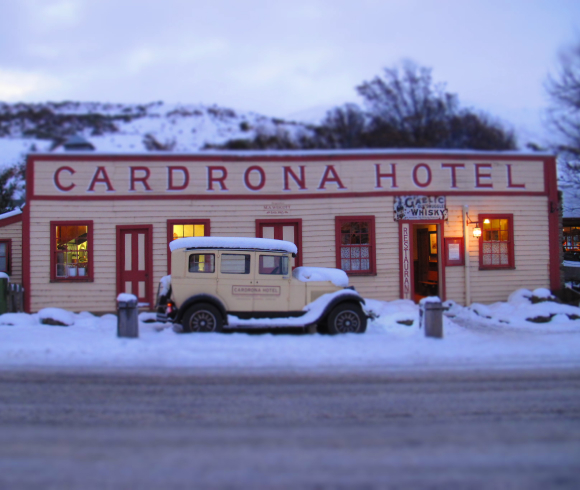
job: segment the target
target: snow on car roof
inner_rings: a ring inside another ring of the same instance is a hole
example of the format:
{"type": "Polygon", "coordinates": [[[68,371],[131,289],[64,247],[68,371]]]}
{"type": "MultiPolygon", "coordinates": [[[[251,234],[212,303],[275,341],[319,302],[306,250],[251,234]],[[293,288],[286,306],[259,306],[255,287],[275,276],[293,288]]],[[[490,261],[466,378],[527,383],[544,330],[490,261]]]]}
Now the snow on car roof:
{"type": "Polygon", "coordinates": [[[178,249],[200,248],[241,249],[269,250],[276,251],[282,251],[292,253],[297,253],[297,246],[291,242],[281,240],[260,238],[240,237],[187,237],[185,238],[180,238],[170,242],[169,247],[172,252],[178,249]]]}

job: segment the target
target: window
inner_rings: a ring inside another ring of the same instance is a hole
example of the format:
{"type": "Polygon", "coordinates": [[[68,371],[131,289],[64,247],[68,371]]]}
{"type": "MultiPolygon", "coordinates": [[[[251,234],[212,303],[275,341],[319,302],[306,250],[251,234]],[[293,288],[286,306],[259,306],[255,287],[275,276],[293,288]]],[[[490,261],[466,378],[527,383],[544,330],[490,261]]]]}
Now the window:
{"type": "Polygon", "coordinates": [[[0,240],[0,271],[10,275],[11,271],[10,268],[11,240],[0,240]]]}
{"type": "Polygon", "coordinates": [[[336,217],[335,221],[336,231],[336,266],[351,275],[367,275],[376,273],[375,254],[375,223],[374,216],[353,216],[351,217],[336,217]]]}
{"type": "Polygon", "coordinates": [[[250,274],[250,255],[234,254],[221,254],[221,267],[220,272],[227,274],[250,274]]]}
{"type": "Polygon", "coordinates": [[[259,274],[278,275],[288,275],[288,267],[289,261],[287,256],[260,255],[259,258],[259,274]]]}
{"type": "Polygon", "coordinates": [[[480,269],[510,268],[514,267],[513,223],[513,215],[483,215],[479,214],[479,222],[482,229],[482,236],[479,238],[480,242],[480,269]]]}
{"type": "Polygon", "coordinates": [[[86,222],[51,222],[51,281],[88,281],[92,280],[92,230],[93,224],[91,220],[86,222]]]}
{"type": "Polygon", "coordinates": [[[563,246],[564,252],[580,252],[580,226],[563,226],[563,246]]]}
{"type": "Polygon", "coordinates": [[[204,273],[211,273],[215,272],[215,254],[191,254],[189,257],[189,272],[204,273]]]}
{"type": "MultiPolygon", "coordinates": [[[[167,220],[167,242],[168,244],[175,239],[187,237],[210,236],[210,220],[188,219],[173,219],[171,220],[167,220]]],[[[171,272],[171,254],[168,247],[167,252],[167,270],[170,275],[171,272]]]]}

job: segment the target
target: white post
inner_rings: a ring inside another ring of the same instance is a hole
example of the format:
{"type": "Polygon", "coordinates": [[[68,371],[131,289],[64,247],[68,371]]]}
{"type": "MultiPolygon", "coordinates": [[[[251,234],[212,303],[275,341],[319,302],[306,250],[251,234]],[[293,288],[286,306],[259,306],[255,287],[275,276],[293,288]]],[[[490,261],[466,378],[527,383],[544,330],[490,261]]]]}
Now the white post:
{"type": "Polygon", "coordinates": [[[470,266],[469,243],[469,238],[467,225],[467,221],[468,205],[463,205],[463,210],[462,214],[463,220],[463,229],[464,245],[465,277],[465,306],[469,306],[471,303],[470,280],[470,266]]]}

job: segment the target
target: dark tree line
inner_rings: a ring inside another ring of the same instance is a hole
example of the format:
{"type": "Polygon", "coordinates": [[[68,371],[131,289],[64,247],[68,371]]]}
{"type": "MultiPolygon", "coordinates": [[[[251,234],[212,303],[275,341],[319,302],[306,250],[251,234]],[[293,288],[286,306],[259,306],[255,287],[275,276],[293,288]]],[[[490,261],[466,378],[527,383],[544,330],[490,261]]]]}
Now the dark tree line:
{"type": "Polygon", "coordinates": [[[513,132],[483,113],[460,107],[457,96],[445,91],[443,85],[433,83],[430,69],[407,62],[400,68],[386,68],[383,75],[358,85],[357,91],[364,101],[365,110],[355,104],[347,104],[330,110],[320,125],[311,127],[310,131],[297,135],[278,130],[274,132],[261,131],[252,139],[232,140],[219,147],[227,149],[298,149],[413,148],[435,148],[493,150],[509,150],[517,148],[513,132]]]}

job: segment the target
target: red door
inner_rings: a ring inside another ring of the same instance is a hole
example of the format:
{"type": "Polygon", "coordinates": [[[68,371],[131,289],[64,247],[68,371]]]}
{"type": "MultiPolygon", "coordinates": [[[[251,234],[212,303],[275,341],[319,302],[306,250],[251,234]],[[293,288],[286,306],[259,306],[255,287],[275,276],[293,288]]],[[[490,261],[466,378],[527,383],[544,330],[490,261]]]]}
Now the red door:
{"type": "Polygon", "coordinates": [[[151,244],[151,225],[143,225],[139,226],[117,226],[117,293],[128,293],[136,295],[142,306],[153,307],[152,296],[152,267],[151,244]]]}
{"type": "Polygon", "coordinates": [[[256,237],[263,238],[269,238],[288,241],[293,243],[297,246],[298,252],[296,256],[295,263],[296,267],[302,265],[301,227],[301,220],[294,220],[289,219],[285,220],[256,220],[256,237]]]}

